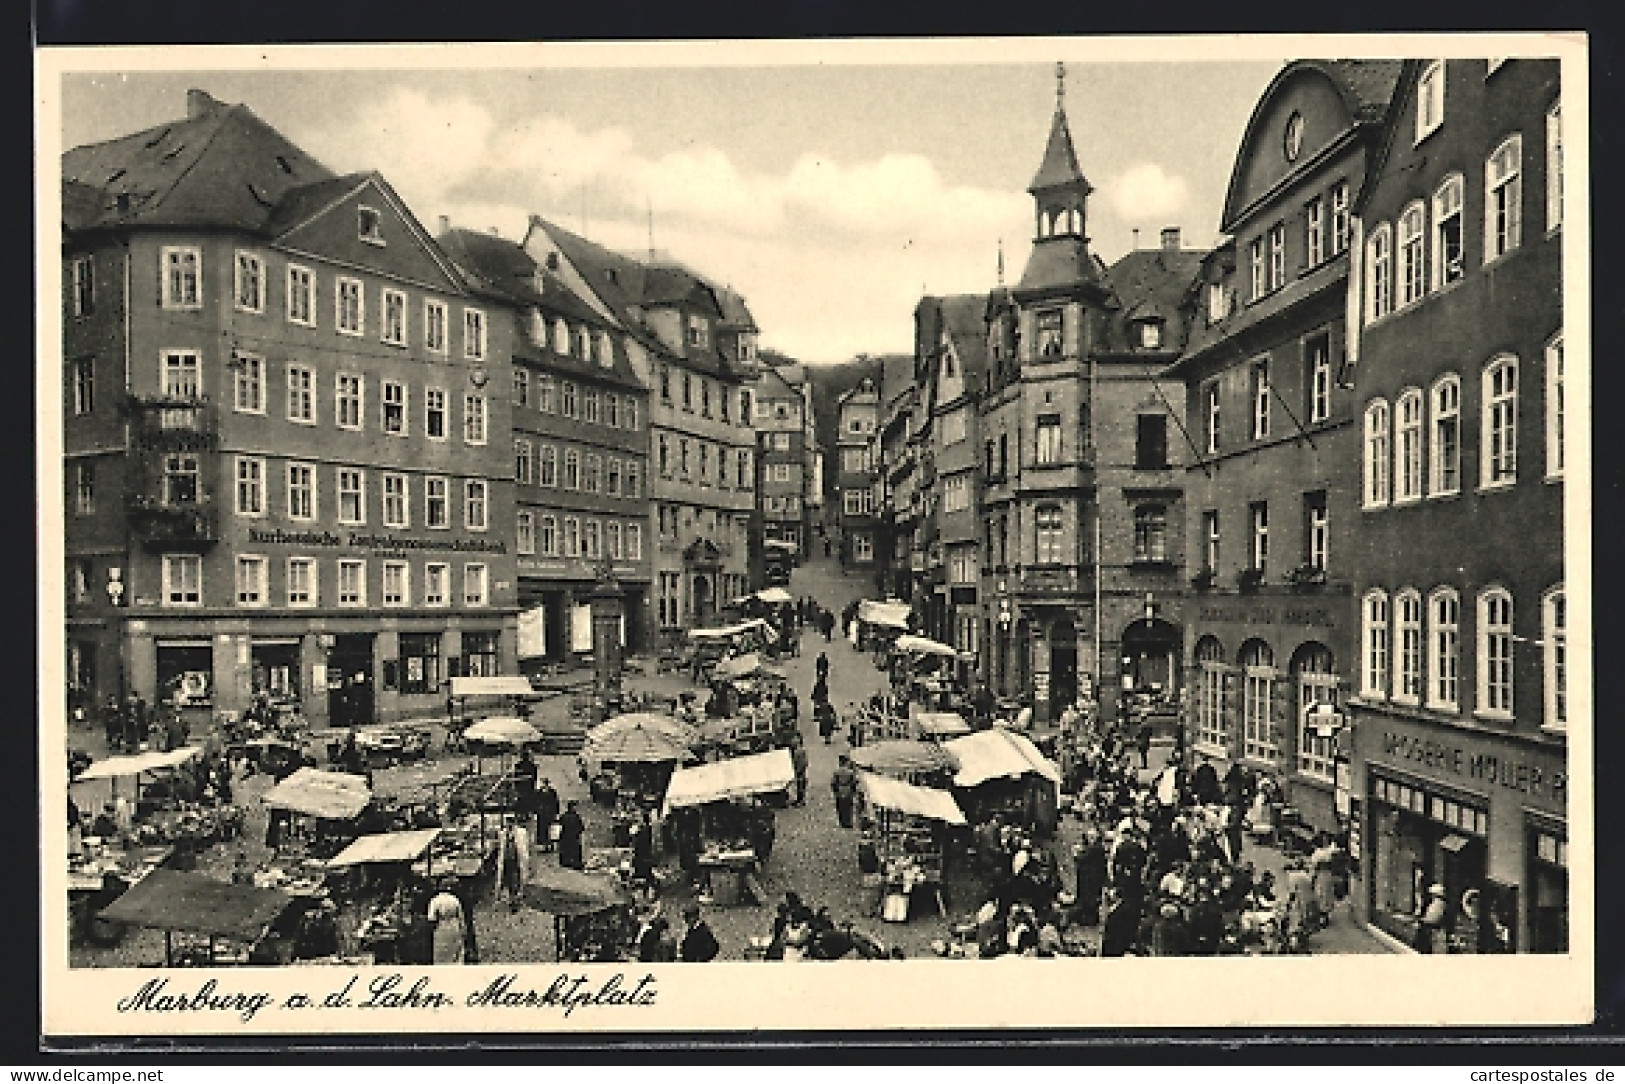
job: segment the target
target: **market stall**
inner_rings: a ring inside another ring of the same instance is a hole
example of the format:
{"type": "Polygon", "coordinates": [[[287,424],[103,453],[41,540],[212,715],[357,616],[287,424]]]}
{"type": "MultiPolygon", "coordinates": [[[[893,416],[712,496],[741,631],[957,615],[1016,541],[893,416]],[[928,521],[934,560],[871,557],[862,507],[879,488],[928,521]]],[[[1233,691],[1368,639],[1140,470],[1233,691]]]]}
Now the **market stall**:
{"type": "Polygon", "coordinates": [[[957,712],[917,712],[913,717],[914,726],[921,740],[940,742],[970,734],[972,729],[968,722],[957,712]]]}
{"type": "Polygon", "coordinates": [[[455,747],[461,742],[467,728],[486,716],[499,715],[524,717],[530,715],[530,705],[545,694],[532,685],[529,679],[521,675],[465,676],[451,678],[448,696],[448,745],[455,747]]]}
{"type": "Polygon", "coordinates": [[[958,767],[952,782],[963,791],[978,823],[1001,811],[1021,822],[1045,831],[1054,831],[1058,818],[1060,771],[1027,737],[1005,728],[999,727],[947,741],[942,746],[954,759],[958,767]]]}
{"type": "Polygon", "coordinates": [[[682,727],[676,721],[653,716],[617,725],[614,719],[591,732],[580,756],[588,772],[592,800],[613,807],[612,824],[616,845],[628,845],[632,828],[647,812],[655,811],[677,766],[695,758],[689,744],[674,727],[682,727]]]}
{"type": "Polygon", "coordinates": [[[266,792],[264,802],[273,813],[266,843],[279,852],[302,851],[314,857],[331,857],[362,832],[358,820],[371,804],[373,797],[364,777],[303,767],[266,792]]]}
{"type": "Polygon", "coordinates": [[[229,883],[194,873],[160,869],[149,874],[101,912],[100,918],[107,922],[165,931],[165,967],[281,962],[280,954],[273,943],[286,926],[283,921],[296,899],[281,890],[229,883]]]}
{"type": "Polygon", "coordinates": [[[879,774],[904,782],[920,783],[937,782],[946,783],[949,775],[956,769],[956,762],[941,746],[931,742],[911,740],[883,740],[854,748],[849,755],[853,765],[863,771],[879,774]]]}
{"type": "Polygon", "coordinates": [[[777,641],[777,635],[768,622],[761,618],[751,618],[737,623],[718,627],[689,629],[687,635],[691,653],[689,664],[695,682],[710,679],[712,668],[731,652],[737,655],[749,654],[766,648],[777,641]]]}
{"type": "Polygon", "coordinates": [[[103,779],[110,780],[111,795],[116,799],[118,795],[118,781],[123,778],[131,778],[133,788],[133,801],[139,808],[142,796],[142,776],[170,771],[188,762],[203,752],[202,746],[186,746],[166,752],[150,752],[108,757],[93,763],[76,777],[72,782],[88,782],[103,779]]]}
{"type": "Polygon", "coordinates": [[[713,901],[721,906],[737,902],[747,891],[759,901],[766,897],[753,877],[771,849],[773,834],[773,811],[759,800],[765,795],[786,793],[795,783],[794,765],[789,750],[777,749],[768,752],[722,760],[673,772],[664,803],[664,814],[693,818],[693,838],[687,845],[679,838],[679,850],[695,845],[694,863],[707,880],[713,901]]]}
{"type": "Polygon", "coordinates": [[[70,927],[74,932],[97,944],[113,944],[122,936],[124,927],[101,921],[99,912],[172,859],[174,848],[169,846],[126,847],[115,840],[87,836],[78,853],[69,856],[67,887],[69,901],[70,927]]]}
{"type": "Polygon", "coordinates": [[[860,847],[866,844],[873,847],[873,859],[883,887],[882,916],[889,921],[907,921],[916,892],[930,893],[941,915],[947,916],[941,892],[947,826],[965,826],[965,817],[949,791],[922,787],[868,772],[859,772],[859,785],[870,815],[860,847]]]}
{"type": "Polygon", "coordinates": [[[562,962],[609,962],[629,958],[634,927],[631,912],[631,899],[617,877],[610,873],[579,871],[544,863],[536,865],[522,895],[524,902],[536,910],[553,914],[555,919],[555,960],[562,962]]]}
{"type": "Polygon", "coordinates": [[[882,601],[866,599],[859,602],[857,611],[858,637],[855,646],[862,650],[873,651],[877,665],[884,665],[886,654],[899,636],[908,632],[911,609],[908,603],[893,599],[882,601]]]}

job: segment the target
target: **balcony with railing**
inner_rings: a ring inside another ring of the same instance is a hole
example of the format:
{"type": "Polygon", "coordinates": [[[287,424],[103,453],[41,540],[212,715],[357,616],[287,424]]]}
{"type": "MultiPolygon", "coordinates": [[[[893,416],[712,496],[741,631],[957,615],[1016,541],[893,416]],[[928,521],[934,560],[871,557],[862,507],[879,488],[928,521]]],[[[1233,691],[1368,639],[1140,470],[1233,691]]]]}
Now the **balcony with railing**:
{"type": "Polygon", "coordinates": [[[1061,564],[1057,565],[1025,566],[1018,569],[1016,587],[1020,595],[1032,598],[1053,598],[1074,596],[1088,589],[1089,585],[1077,565],[1061,564]]]}
{"type": "Polygon", "coordinates": [[[213,404],[207,397],[161,396],[132,396],[126,400],[127,413],[131,422],[131,443],[135,452],[201,452],[214,450],[218,445],[218,417],[213,404]]]}
{"type": "Polygon", "coordinates": [[[132,491],[127,495],[126,506],[127,517],[132,533],[146,545],[170,547],[206,547],[219,541],[217,510],[213,498],[202,493],[191,499],[166,499],[166,495],[132,491]]]}

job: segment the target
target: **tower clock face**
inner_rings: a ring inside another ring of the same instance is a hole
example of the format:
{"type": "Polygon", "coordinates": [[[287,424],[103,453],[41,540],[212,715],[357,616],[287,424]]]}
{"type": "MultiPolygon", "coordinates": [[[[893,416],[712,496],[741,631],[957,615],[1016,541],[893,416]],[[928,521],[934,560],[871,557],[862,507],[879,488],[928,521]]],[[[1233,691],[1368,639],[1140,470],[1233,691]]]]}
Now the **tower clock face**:
{"type": "Polygon", "coordinates": [[[1298,158],[1301,150],[1304,122],[1302,115],[1295,112],[1289,118],[1286,125],[1284,140],[1284,154],[1288,162],[1295,162],[1298,158]]]}

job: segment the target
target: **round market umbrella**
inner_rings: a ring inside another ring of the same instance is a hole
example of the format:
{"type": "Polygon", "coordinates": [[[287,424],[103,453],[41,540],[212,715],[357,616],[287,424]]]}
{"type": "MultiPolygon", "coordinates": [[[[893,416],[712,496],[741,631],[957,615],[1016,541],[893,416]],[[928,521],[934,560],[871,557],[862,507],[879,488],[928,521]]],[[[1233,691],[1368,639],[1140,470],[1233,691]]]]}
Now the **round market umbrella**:
{"type": "Polygon", "coordinates": [[[870,771],[919,773],[955,769],[955,762],[941,747],[933,743],[904,740],[885,740],[851,749],[850,759],[856,766],[870,771]]]}
{"type": "Polygon", "coordinates": [[[657,763],[669,761],[681,761],[688,758],[689,750],[687,744],[660,731],[633,726],[620,729],[588,743],[585,752],[591,758],[602,762],[621,763],[657,763]]]}
{"type": "Polygon", "coordinates": [[[541,740],[542,734],[528,722],[518,717],[496,716],[484,719],[468,727],[464,733],[464,739],[488,744],[520,746],[541,740]]]}
{"type": "Polygon", "coordinates": [[[634,712],[614,716],[587,732],[586,739],[589,743],[598,741],[623,730],[638,729],[661,733],[686,745],[691,744],[700,737],[698,729],[673,717],[653,712],[634,712]]]}

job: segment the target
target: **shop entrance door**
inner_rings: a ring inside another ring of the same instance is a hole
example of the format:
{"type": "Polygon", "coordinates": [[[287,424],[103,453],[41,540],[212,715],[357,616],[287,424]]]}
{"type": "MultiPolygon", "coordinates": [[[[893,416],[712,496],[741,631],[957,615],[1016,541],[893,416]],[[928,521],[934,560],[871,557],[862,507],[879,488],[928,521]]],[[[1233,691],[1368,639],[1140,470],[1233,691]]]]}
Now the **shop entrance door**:
{"type": "Polygon", "coordinates": [[[373,678],[373,636],[369,634],[336,635],[328,661],[329,715],[331,725],[343,727],[368,725],[375,721],[375,704],[373,678]]]}

